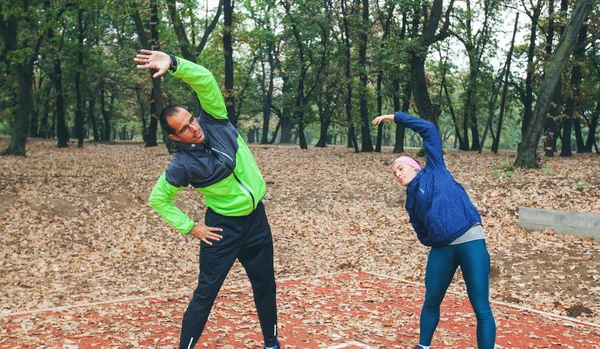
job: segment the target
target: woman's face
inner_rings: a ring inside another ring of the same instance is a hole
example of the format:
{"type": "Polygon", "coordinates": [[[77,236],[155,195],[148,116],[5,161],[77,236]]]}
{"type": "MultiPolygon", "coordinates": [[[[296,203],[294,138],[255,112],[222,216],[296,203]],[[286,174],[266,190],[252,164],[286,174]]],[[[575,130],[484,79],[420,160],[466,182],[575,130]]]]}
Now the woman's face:
{"type": "Polygon", "coordinates": [[[415,168],[402,161],[398,161],[393,163],[392,167],[393,173],[396,179],[399,183],[405,187],[412,181],[418,172],[415,168]]]}

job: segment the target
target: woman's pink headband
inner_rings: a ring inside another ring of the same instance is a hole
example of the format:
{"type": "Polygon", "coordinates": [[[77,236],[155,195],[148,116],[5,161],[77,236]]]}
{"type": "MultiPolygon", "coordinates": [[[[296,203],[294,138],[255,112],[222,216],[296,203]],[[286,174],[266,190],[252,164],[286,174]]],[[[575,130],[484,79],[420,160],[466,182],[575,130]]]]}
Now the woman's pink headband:
{"type": "Polygon", "coordinates": [[[393,164],[397,162],[403,162],[407,164],[412,167],[418,171],[419,171],[422,169],[420,165],[412,158],[407,156],[401,156],[394,160],[392,163],[393,164]]]}

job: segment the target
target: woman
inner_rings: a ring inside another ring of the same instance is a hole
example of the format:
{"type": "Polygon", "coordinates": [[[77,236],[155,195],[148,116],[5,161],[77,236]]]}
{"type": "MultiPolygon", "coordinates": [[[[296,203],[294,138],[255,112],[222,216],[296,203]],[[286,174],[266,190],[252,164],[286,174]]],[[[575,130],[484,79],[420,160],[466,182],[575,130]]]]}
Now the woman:
{"type": "Polygon", "coordinates": [[[385,120],[403,125],[422,135],[427,157],[427,163],[423,169],[413,158],[401,156],[392,163],[392,169],[395,177],[406,189],[407,196],[405,207],[409,214],[410,221],[421,243],[431,247],[428,258],[425,277],[426,294],[420,317],[420,342],[413,349],[429,349],[434,332],[438,324],[440,315],[440,305],[458,266],[460,266],[467,289],[468,296],[477,318],[477,341],[479,349],[493,349],[495,344],[496,327],[489,301],[489,281],[490,261],[485,242],[485,236],[478,211],[472,203],[463,187],[455,180],[444,164],[441,140],[435,126],[430,122],[402,112],[398,112],[393,115],[382,115],[372,121],[375,126],[385,120]]]}

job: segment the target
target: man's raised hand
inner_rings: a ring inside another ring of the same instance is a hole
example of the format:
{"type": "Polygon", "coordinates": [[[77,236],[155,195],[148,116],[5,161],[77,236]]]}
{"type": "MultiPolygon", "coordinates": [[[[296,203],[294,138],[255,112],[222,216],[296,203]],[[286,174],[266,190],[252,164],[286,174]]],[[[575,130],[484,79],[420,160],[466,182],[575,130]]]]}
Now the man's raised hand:
{"type": "Polygon", "coordinates": [[[169,55],[163,52],[159,51],[154,51],[142,49],[140,54],[137,54],[133,61],[138,62],[137,68],[143,70],[150,69],[154,69],[158,71],[152,76],[155,78],[159,77],[165,74],[171,65],[171,59],[169,55]]]}

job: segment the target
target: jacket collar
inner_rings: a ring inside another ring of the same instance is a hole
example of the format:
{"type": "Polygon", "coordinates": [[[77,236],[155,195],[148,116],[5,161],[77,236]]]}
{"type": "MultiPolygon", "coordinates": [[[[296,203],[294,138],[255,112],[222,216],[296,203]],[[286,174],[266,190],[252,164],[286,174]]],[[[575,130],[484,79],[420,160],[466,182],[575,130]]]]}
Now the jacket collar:
{"type": "Polygon", "coordinates": [[[406,188],[406,191],[409,192],[413,192],[417,187],[424,169],[421,169],[411,181],[406,188]]]}
{"type": "Polygon", "coordinates": [[[198,151],[196,150],[205,151],[209,149],[210,149],[208,138],[205,133],[205,140],[204,142],[199,144],[189,143],[184,143],[179,141],[171,140],[171,142],[173,145],[176,152],[183,151],[198,151]]]}

